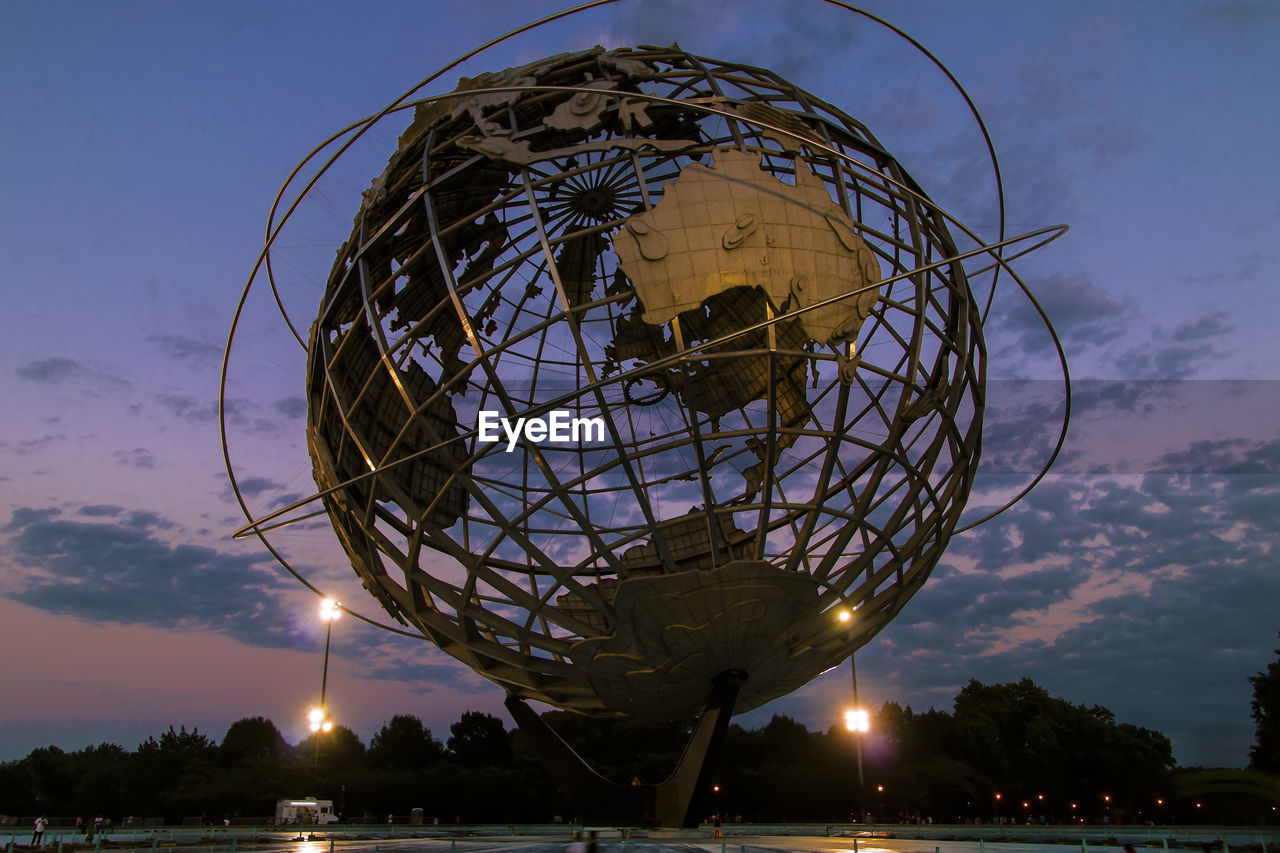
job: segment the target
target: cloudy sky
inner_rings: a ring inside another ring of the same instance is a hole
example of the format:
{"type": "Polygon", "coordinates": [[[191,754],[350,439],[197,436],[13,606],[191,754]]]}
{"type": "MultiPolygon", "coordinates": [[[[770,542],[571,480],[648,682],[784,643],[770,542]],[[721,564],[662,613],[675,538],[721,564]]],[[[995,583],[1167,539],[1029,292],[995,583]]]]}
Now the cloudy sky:
{"type": "MultiPolygon", "coordinates": [[[[255,543],[230,539],[243,521],[226,485],[216,422],[219,364],[232,313],[258,251],[273,195],[295,162],[330,133],[377,110],[462,50],[556,7],[552,4],[487,0],[478,3],[126,2],[6,4],[0,10],[0,187],[0,282],[8,311],[0,345],[0,682],[0,761],[52,742],[69,749],[109,739],[132,748],[147,735],[181,723],[220,738],[230,721],[263,713],[297,741],[304,708],[317,695],[323,638],[312,598],[255,543]]],[[[1264,2],[1007,2],[870,4],[929,47],[967,87],[989,123],[1006,176],[1011,233],[1066,221],[1070,234],[1018,265],[1060,328],[1075,380],[1076,423],[1059,467],[1027,500],[995,521],[955,540],[930,582],[858,659],[866,699],[943,708],[971,677],[988,683],[1029,676],[1070,702],[1107,705],[1124,721],[1164,730],[1183,764],[1243,765],[1252,735],[1247,677],[1275,657],[1280,576],[1275,569],[1280,480],[1277,260],[1280,7],[1264,2]]],[[[593,44],[678,43],[694,52],[771,67],[865,122],[938,202],[989,238],[997,217],[981,137],[941,74],[909,46],[869,22],[816,1],[776,4],[715,0],[625,0],[504,45],[461,68],[470,75],[593,44]]],[[[248,301],[229,384],[229,431],[241,484],[256,512],[313,492],[303,438],[303,356],[264,295],[248,301]]],[[[428,645],[346,621],[335,626],[329,692],[336,715],[367,739],[393,713],[417,713],[440,735],[468,707],[501,714],[502,693],[428,645]]],[[[1052,443],[1061,397],[1047,340],[1027,305],[1010,289],[998,295],[989,328],[994,404],[972,519],[1026,480],[1052,443]]],[[[305,329],[364,187],[381,169],[402,125],[379,125],[317,189],[274,255],[283,298],[305,329]]],[[[289,527],[276,540],[315,583],[375,618],[325,523],[289,527]]],[[[847,667],[742,719],[753,725],[780,711],[825,729],[847,698],[847,667]]]]}

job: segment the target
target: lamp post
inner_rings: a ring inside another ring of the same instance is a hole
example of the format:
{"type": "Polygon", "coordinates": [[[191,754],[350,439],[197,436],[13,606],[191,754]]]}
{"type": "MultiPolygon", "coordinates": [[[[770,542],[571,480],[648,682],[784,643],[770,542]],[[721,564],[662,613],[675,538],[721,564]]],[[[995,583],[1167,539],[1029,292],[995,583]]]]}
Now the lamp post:
{"type": "MultiPolygon", "coordinates": [[[[845,711],[845,726],[853,734],[857,759],[858,781],[857,795],[858,821],[862,822],[866,815],[863,800],[864,787],[863,752],[862,738],[870,729],[869,713],[859,705],[855,655],[851,653],[850,658],[853,705],[851,709],[845,711]]],[[[841,609],[838,613],[839,620],[844,623],[850,623],[853,615],[849,610],[841,609]]]]}
{"type": "Polygon", "coordinates": [[[322,674],[322,685],[319,706],[309,712],[309,722],[311,731],[317,735],[314,762],[317,767],[320,748],[319,734],[331,731],[334,723],[328,714],[326,703],[327,673],[333,621],[340,617],[341,612],[340,603],[330,598],[326,598],[321,601],[320,618],[326,622],[326,638],[322,674]]]}

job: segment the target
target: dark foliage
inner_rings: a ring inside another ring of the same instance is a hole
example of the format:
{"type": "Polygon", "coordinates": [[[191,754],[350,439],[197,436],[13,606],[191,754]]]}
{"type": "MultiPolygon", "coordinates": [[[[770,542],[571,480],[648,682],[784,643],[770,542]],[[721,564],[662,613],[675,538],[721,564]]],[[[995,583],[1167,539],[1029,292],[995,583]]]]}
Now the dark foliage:
{"type": "Polygon", "coordinates": [[[447,747],[451,757],[463,766],[473,768],[502,765],[510,762],[512,753],[510,742],[502,721],[496,717],[480,712],[466,711],[458,722],[451,725],[447,747]]]}
{"type": "Polygon", "coordinates": [[[418,717],[410,715],[396,715],[379,730],[372,739],[367,754],[369,767],[403,771],[419,770],[437,762],[443,757],[443,748],[418,717]]]}
{"type": "MultiPolygon", "coordinates": [[[[1250,751],[1250,768],[1280,774],[1280,659],[1268,665],[1266,670],[1249,678],[1253,686],[1252,715],[1256,725],[1255,742],[1250,751]]],[[[1275,653],[1280,657],[1280,648],[1275,653]]]]}
{"type": "MultiPolygon", "coordinates": [[[[844,821],[863,810],[882,822],[927,817],[942,822],[1000,818],[1057,822],[1207,819],[1193,800],[1229,819],[1248,820],[1252,805],[1216,804],[1197,793],[1180,797],[1170,743],[1161,733],[1118,722],[1108,709],[1070,704],[1027,681],[986,686],[973,680],[958,693],[952,713],[886,704],[873,715],[872,730],[860,744],[840,726],[818,733],[781,714],[757,731],[731,724],[714,781],[720,792],[704,792],[704,807],[744,821],[844,821]],[[863,785],[858,784],[857,746],[862,748],[863,785]]],[[[446,750],[416,716],[392,716],[366,747],[351,730],[340,726],[290,747],[272,721],[257,716],[234,722],[220,744],[184,727],[148,739],[133,752],[106,743],[69,753],[52,746],[34,750],[22,760],[0,764],[0,800],[12,815],[163,817],[171,822],[194,816],[267,818],[280,797],[311,795],[332,800],[346,821],[377,820],[423,807],[428,822],[540,822],[573,817],[521,734],[487,713],[467,712],[451,727],[446,750]]],[[[600,719],[555,710],[544,715],[551,727],[605,776],[621,782],[660,782],[672,771],[686,742],[694,721],[646,722],[600,719]]],[[[1254,678],[1254,715],[1259,725],[1256,765],[1275,755],[1279,661],[1254,678]]]]}

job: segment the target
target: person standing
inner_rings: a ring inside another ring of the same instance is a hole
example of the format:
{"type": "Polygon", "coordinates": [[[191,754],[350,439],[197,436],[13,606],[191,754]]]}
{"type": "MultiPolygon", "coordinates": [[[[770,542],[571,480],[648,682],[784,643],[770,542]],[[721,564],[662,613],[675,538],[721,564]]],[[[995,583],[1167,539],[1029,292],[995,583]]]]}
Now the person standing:
{"type": "Polygon", "coordinates": [[[30,847],[36,847],[41,845],[43,835],[47,825],[47,819],[42,815],[35,820],[34,824],[32,841],[30,847]]]}

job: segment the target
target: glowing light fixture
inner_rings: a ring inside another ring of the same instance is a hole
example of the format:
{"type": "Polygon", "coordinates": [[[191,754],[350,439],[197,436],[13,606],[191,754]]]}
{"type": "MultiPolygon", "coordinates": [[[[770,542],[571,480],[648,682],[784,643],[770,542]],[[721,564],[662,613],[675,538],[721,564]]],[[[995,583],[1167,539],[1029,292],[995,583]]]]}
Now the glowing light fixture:
{"type": "Polygon", "coordinates": [[[860,708],[845,710],[844,717],[846,727],[848,731],[856,733],[865,733],[869,731],[870,725],[869,714],[867,710],[860,708]]]}

